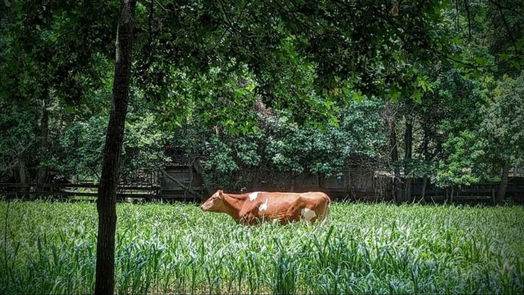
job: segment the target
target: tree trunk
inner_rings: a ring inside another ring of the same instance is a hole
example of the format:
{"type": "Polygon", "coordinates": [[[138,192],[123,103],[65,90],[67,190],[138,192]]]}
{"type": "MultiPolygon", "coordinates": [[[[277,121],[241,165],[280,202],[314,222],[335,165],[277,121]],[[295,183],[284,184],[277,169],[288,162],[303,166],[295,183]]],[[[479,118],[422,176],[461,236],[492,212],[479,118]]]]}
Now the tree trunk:
{"type": "Polygon", "coordinates": [[[48,96],[46,95],[42,98],[41,103],[40,116],[38,124],[39,134],[40,132],[39,149],[40,159],[37,170],[36,182],[39,187],[47,182],[47,177],[48,173],[47,169],[43,165],[43,157],[48,153],[49,131],[49,112],[47,109],[47,104],[48,96]]]}
{"type": "Polygon", "coordinates": [[[398,150],[396,130],[396,125],[395,118],[392,118],[390,124],[390,134],[389,138],[390,154],[390,160],[392,164],[393,162],[394,167],[394,171],[393,188],[392,192],[393,194],[393,199],[398,203],[398,194],[400,174],[400,170],[397,165],[398,161],[398,150]]]}
{"type": "Polygon", "coordinates": [[[21,158],[19,158],[18,161],[18,174],[19,182],[22,184],[26,184],[28,183],[27,178],[27,169],[25,163],[25,161],[21,158]]]}
{"type": "Polygon", "coordinates": [[[119,176],[120,157],[123,143],[124,125],[128,103],[128,94],[131,72],[131,60],[133,36],[133,17],[136,1],[130,0],[123,0],[122,5],[121,18],[117,28],[116,47],[116,60],[113,87],[113,98],[103,155],[102,171],[97,202],[97,209],[99,218],[97,242],[95,294],[113,294],[115,285],[114,271],[115,267],[115,237],[117,216],[116,215],[116,192],[119,176]]]}
{"type": "Polygon", "coordinates": [[[496,204],[500,205],[501,204],[503,203],[506,193],[508,183],[509,165],[505,162],[502,169],[501,182],[498,188],[496,198],[496,204]]]}
{"type": "Polygon", "coordinates": [[[412,158],[413,132],[413,120],[411,116],[406,117],[406,122],[404,138],[405,149],[404,164],[405,191],[405,195],[404,197],[406,201],[411,201],[411,184],[412,180],[411,173],[411,168],[412,164],[411,162],[412,158]]]}
{"type": "Polygon", "coordinates": [[[421,195],[421,198],[424,202],[425,200],[427,186],[428,176],[426,175],[424,175],[423,179],[423,183],[421,195]]]}
{"type": "MultiPolygon", "coordinates": [[[[424,157],[424,159],[426,163],[430,163],[432,158],[430,155],[429,150],[430,137],[429,132],[427,127],[424,123],[423,126],[423,134],[422,149],[422,153],[424,157]]],[[[425,201],[427,186],[428,181],[430,176],[425,168],[423,179],[423,185],[421,194],[421,198],[424,202],[425,201]]]]}
{"type": "Polygon", "coordinates": [[[28,185],[28,181],[27,168],[25,162],[22,158],[19,158],[18,161],[18,172],[19,182],[23,185],[22,192],[22,197],[24,197],[24,198],[28,196],[29,189],[30,188],[25,186],[28,185]]]}

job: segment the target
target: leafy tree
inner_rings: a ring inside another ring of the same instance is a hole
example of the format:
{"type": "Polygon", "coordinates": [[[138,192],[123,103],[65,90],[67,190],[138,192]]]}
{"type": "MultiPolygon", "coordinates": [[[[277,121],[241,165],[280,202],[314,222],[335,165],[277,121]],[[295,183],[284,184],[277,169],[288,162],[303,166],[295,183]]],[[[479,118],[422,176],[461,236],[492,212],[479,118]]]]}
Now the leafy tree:
{"type": "Polygon", "coordinates": [[[31,157],[35,150],[37,134],[36,126],[33,123],[34,113],[24,105],[18,105],[5,100],[0,100],[0,107],[2,110],[2,114],[0,117],[0,162],[0,179],[7,179],[11,178],[17,180],[21,183],[27,183],[30,177],[29,169],[35,164],[30,161],[31,157]]]}
{"type": "MultiPolygon", "coordinates": [[[[16,156],[20,171],[24,170],[24,166],[29,164],[31,173],[27,175],[27,181],[35,180],[39,183],[44,182],[47,176],[45,164],[49,152],[53,150],[52,125],[57,116],[50,110],[64,102],[77,103],[85,98],[84,94],[100,85],[98,77],[105,61],[103,57],[110,49],[114,33],[106,29],[114,23],[114,3],[108,5],[102,1],[88,3],[84,2],[71,3],[64,1],[5,1],[1,4],[0,39],[0,99],[23,107],[20,114],[28,119],[26,125],[31,124],[32,133],[31,140],[22,149],[26,152],[16,156]],[[99,17],[96,22],[89,19],[95,15],[99,17]]],[[[7,132],[6,142],[17,140],[7,135],[15,133],[7,132]]],[[[15,111],[11,114],[16,116],[17,110],[9,109],[5,111],[15,111]]],[[[6,158],[13,158],[14,154],[9,154],[6,158]]]]}
{"type": "Polygon", "coordinates": [[[489,105],[483,107],[481,111],[483,118],[479,126],[479,133],[482,139],[478,144],[478,148],[484,152],[484,160],[489,161],[492,173],[496,173],[498,169],[501,181],[497,195],[496,202],[500,204],[504,199],[508,182],[508,176],[509,168],[524,165],[524,156],[522,152],[524,151],[524,72],[522,72],[518,78],[514,79],[506,76],[501,80],[493,91],[492,100],[489,105]]]}
{"type": "MultiPolygon", "coordinates": [[[[493,181],[503,168],[500,150],[491,149],[487,146],[494,147],[494,138],[502,135],[489,134],[486,130],[498,133],[502,129],[487,128],[491,119],[487,118],[488,110],[495,107],[494,98],[499,95],[492,88],[496,78],[505,74],[513,76],[518,75],[522,66],[522,51],[521,44],[524,39],[521,28],[524,24],[523,14],[514,1],[455,1],[455,10],[448,10],[446,17],[455,25],[454,56],[450,58],[455,69],[439,72],[445,76],[437,80],[436,92],[425,97],[422,104],[421,114],[426,118],[423,130],[436,139],[436,146],[441,151],[433,155],[440,161],[433,179],[440,186],[467,185],[487,180],[493,181]],[[441,84],[439,80],[443,82],[447,80],[454,83],[441,84]],[[428,108],[423,107],[427,104],[428,108]]],[[[422,142],[424,147],[431,146],[430,142],[424,134],[422,142]]],[[[501,189],[498,194],[500,200],[501,189]]],[[[520,124],[513,123],[515,127],[520,124]]]]}
{"type": "MultiPolygon", "coordinates": [[[[85,120],[72,122],[61,135],[56,135],[59,141],[55,151],[44,165],[57,171],[62,171],[68,175],[73,176],[77,179],[93,181],[97,184],[100,180],[100,175],[104,137],[108,122],[108,114],[104,112],[85,120]]],[[[160,128],[155,115],[145,109],[139,109],[140,103],[131,103],[130,110],[125,126],[124,146],[122,154],[121,165],[122,182],[129,181],[138,175],[135,174],[143,170],[150,171],[158,170],[168,160],[164,155],[164,147],[170,136],[160,128]]]]}
{"type": "Polygon", "coordinates": [[[480,163],[476,160],[481,156],[482,152],[475,148],[475,143],[478,138],[476,133],[468,130],[465,130],[456,135],[450,136],[447,141],[443,144],[444,149],[449,153],[447,157],[439,162],[438,170],[435,179],[436,183],[440,186],[444,187],[465,186],[479,182],[482,180],[480,163]]]}
{"type": "Polygon", "coordinates": [[[476,127],[480,122],[480,109],[486,102],[485,83],[466,77],[459,70],[451,69],[443,72],[434,82],[433,90],[425,95],[421,103],[415,106],[415,113],[420,122],[421,132],[419,143],[416,149],[418,165],[421,169],[417,169],[420,176],[434,176],[433,181],[439,186],[467,185],[477,182],[479,178],[461,174],[462,170],[471,172],[472,166],[462,162],[464,154],[470,155],[470,151],[463,150],[470,147],[471,141],[475,138],[473,134],[476,127]]]}
{"type": "Polygon", "coordinates": [[[232,133],[227,130],[221,130],[218,134],[195,121],[176,130],[172,147],[179,154],[186,154],[194,160],[205,159],[205,177],[209,178],[208,185],[233,189],[248,187],[256,182],[257,175],[252,175],[252,170],[261,171],[258,175],[265,174],[270,175],[277,171],[286,172],[297,175],[304,172],[325,176],[340,175],[346,167],[351,156],[374,159],[380,157],[384,147],[385,137],[384,122],[380,116],[384,103],[378,99],[366,99],[361,101],[355,101],[341,111],[336,118],[341,123],[331,126],[299,125],[286,116],[286,112],[279,112],[258,106],[257,114],[259,119],[257,128],[241,134],[232,133]],[[190,134],[186,130],[193,130],[190,134]]]}
{"type": "Polygon", "coordinates": [[[461,126],[458,133],[450,135],[444,145],[448,156],[441,160],[436,178],[436,183],[443,186],[458,185],[467,185],[485,180],[492,181],[497,179],[501,181],[497,194],[496,202],[500,204],[505,196],[508,179],[509,167],[522,165],[522,153],[524,141],[522,134],[523,120],[522,97],[524,80],[521,75],[516,80],[506,76],[498,83],[497,87],[490,91],[488,95],[488,101],[477,109],[478,123],[471,126],[461,126]]]}

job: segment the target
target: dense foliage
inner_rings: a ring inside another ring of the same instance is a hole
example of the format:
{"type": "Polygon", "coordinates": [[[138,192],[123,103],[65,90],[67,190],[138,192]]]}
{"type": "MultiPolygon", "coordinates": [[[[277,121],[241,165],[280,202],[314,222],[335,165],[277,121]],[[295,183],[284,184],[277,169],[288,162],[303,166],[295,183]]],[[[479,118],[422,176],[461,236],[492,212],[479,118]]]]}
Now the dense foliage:
{"type": "Polygon", "coordinates": [[[179,153],[188,155],[193,159],[205,159],[204,167],[215,186],[222,186],[233,189],[250,185],[253,168],[268,174],[272,171],[286,172],[296,175],[303,173],[311,173],[323,176],[336,176],[342,173],[353,155],[368,159],[373,159],[382,155],[385,149],[385,123],[380,114],[385,105],[378,98],[360,101],[355,101],[341,111],[335,119],[340,123],[325,127],[311,125],[301,126],[293,122],[285,113],[264,109],[257,113],[260,121],[254,128],[241,134],[232,133],[226,130],[217,133],[207,129],[197,122],[186,125],[176,133],[171,147],[179,153]],[[231,187],[240,178],[244,180],[231,187]]]}
{"type": "MultiPolygon", "coordinates": [[[[157,169],[179,157],[204,160],[206,177],[221,180],[222,184],[239,190],[232,180],[248,168],[337,176],[354,158],[371,160],[380,169],[405,177],[423,177],[443,187],[460,186],[503,179],[509,168],[522,166],[521,70],[524,58],[524,13],[516,0],[498,1],[465,0],[412,2],[408,1],[275,1],[254,3],[247,1],[165,1],[138,1],[136,13],[136,32],[133,68],[132,99],[127,122],[122,166],[124,178],[129,179],[140,169],[157,169]]],[[[57,174],[71,180],[98,180],[112,85],[114,63],[112,53],[119,2],[91,1],[72,4],[66,1],[3,1],[0,31],[0,180],[16,182],[48,182],[57,174]]]]}

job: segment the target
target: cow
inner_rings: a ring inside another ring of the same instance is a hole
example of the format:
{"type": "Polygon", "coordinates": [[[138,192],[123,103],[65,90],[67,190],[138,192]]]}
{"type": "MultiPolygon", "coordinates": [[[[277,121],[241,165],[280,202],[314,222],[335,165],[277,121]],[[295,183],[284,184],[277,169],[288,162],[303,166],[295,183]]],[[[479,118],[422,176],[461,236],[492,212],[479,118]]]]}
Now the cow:
{"type": "Polygon", "coordinates": [[[255,224],[263,220],[276,220],[282,224],[302,220],[304,220],[309,223],[325,220],[328,214],[331,201],[326,193],[318,192],[293,193],[275,192],[255,192],[238,194],[224,193],[223,190],[218,190],[206,201],[201,205],[201,209],[205,211],[223,213],[230,215],[236,222],[248,225],[255,224]]]}

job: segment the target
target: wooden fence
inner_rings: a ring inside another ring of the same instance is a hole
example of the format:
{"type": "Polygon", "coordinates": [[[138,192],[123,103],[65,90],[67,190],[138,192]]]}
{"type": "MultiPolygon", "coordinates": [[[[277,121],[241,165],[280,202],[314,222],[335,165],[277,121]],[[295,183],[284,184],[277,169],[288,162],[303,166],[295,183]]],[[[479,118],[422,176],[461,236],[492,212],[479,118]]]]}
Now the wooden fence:
{"type": "MultiPolygon", "coordinates": [[[[460,187],[440,188],[426,180],[425,189],[424,186],[424,179],[420,178],[411,179],[410,190],[405,187],[406,181],[402,178],[397,195],[397,201],[407,201],[442,202],[442,201],[457,202],[461,202],[480,201],[486,203],[493,203],[500,183],[483,183],[460,187]],[[406,195],[406,191],[410,191],[410,195],[406,195]]],[[[524,203],[524,177],[509,177],[508,186],[506,192],[506,198],[517,203],[524,203]]]]}
{"type": "Polygon", "coordinates": [[[328,177],[323,177],[318,175],[306,173],[295,175],[283,172],[275,172],[270,174],[259,176],[257,180],[248,190],[253,191],[290,191],[295,192],[318,191],[322,191],[328,194],[332,199],[339,200],[351,199],[354,200],[377,201],[387,201],[392,199],[392,183],[389,178],[381,175],[377,175],[372,166],[349,166],[341,175],[328,177]]]}
{"type": "MultiPolygon", "coordinates": [[[[424,179],[412,179],[410,190],[405,187],[406,180],[402,179],[394,191],[393,180],[387,173],[377,173],[372,166],[353,166],[346,169],[342,175],[330,177],[321,177],[317,175],[309,174],[292,175],[288,173],[275,172],[257,176],[244,191],[292,191],[296,192],[313,191],[324,191],[335,200],[393,201],[406,202],[420,201],[427,202],[435,202],[450,201],[455,202],[472,201],[493,202],[499,184],[495,183],[480,184],[464,187],[441,189],[427,181],[424,189],[424,179]]],[[[119,185],[117,191],[118,200],[131,200],[195,201],[201,201],[209,196],[216,188],[205,189],[202,178],[189,166],[180,165],[168,167],[156,177],[146,178],[152,180],[119,185]]],[[[93,183],[71,183],[37,185],[33,184],[7,183],[0,183],[0,194],[8,198],[19,198],[34,199],[41,198],[52,199],[93,200],[97,197],[98,185],[93,183]]],[[[510,177],[507,194],[514,201],[524,204],[524,177],[510,177]]]]}
{"type": "MultiPolygon", "coordinates": [[[[42,198],[49,199],[72,199],[70,198],[89,200],[89,198],[96,198],[98,194],[98,185],[93,183],[83,183],[71,184],[67,183],[61,184],[46,184],[42,185],[13,183],[0,183],[0,195],[4,195],[9,199],[13,198],[34,199],[42,198]]],[[[121,185],[119,185],[117,191],[117,199],[122,200],[128,198],[137,198],[151,199],[159,195],[160,186],[121,185]]]]}
{"type": "MultiPolygon", "coordinates": [[[[350,167],[340,176],[326,178],[311,174],[304,174],[294,175],[283,172],[268,173],[264,175],[260,175],[244,190],[255,191],[292,191],[296,192],[311,191],[324,191],[335,199],[391,200],[391,187],[389,178],[377,177],[372,168],[358,167],[350,167]]],[[[131,199],[147,200],[182,201],[200,201],[208,197],[210,193],[220,188],[211,188],[205,189],[202,178],[192,167],[183,165],[168,166],[158,177],[143,177],[143,179],[151,179],[149,183],[143,181],[131,184],[122,184],[118,186],[117,193],[118,200],[131,199]]],[[[47,184],[43,185],[11,183],[0,183],[0,195],[4,195],[8,198],[21,198],[32,199],[41,198],[64,199],[93,199],[97,197],[98,185],[93,183],[59,184],[47,184]]]]}

